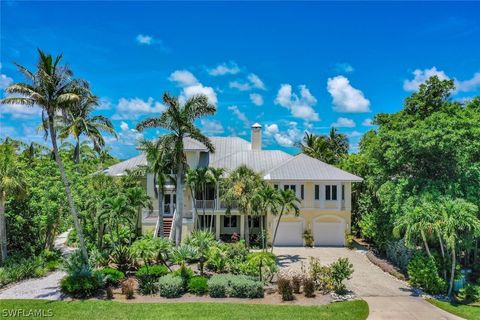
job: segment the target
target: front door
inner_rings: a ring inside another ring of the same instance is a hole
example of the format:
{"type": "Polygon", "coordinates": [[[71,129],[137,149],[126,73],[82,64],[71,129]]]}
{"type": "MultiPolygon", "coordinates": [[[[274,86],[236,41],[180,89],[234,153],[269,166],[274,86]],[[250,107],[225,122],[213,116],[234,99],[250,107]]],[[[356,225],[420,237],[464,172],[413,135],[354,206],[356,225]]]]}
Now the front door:
{"type": "Polygon", "coordinates": [[[168,216],[169,215],[173,215],[175,207],[176,199],[176,194],[165,194],[164,199],[164,214],[168,216]]]}

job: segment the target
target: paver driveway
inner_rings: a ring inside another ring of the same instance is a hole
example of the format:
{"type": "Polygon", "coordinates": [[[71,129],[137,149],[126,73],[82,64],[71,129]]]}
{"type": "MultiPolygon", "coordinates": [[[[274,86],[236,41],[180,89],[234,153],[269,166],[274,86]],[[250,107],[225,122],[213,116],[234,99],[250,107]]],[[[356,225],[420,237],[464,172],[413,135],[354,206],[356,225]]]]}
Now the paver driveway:
{"type": "Polygon", "coordinates": [[[461,319],[442,310],[430,304],[421,298],[414,296],[409,286],[405,283],[389,275],[370,262],[363,251],[332,247],[310,248],[288,247],[278,247],[273,250],[278,258],[279,267],[286,267],[301,268],[302,261],[308,267],[308,259],[310,256],[319,258],[322,264],[329,264],[341,257],[347,257],[354,266],[353,278],[347,281],[347,288],[363,299],[369,304],[370,314],[368,319],[397,319],[401,320],[420,319],[424,320],[455,319],[461,319]]]}

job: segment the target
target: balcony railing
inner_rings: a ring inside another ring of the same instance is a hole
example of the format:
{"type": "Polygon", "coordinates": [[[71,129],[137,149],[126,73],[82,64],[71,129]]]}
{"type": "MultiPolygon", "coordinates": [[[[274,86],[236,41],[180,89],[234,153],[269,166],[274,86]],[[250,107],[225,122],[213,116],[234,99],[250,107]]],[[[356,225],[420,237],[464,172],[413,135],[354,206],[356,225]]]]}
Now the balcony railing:
{"type": "Polygon", "coordinates": [[[196,205],[197,209],[202,209],[204,208],[209,209],[213,209],[216,207],[215,202],[216,204],[216,200],[196,200],[196,205]]]}

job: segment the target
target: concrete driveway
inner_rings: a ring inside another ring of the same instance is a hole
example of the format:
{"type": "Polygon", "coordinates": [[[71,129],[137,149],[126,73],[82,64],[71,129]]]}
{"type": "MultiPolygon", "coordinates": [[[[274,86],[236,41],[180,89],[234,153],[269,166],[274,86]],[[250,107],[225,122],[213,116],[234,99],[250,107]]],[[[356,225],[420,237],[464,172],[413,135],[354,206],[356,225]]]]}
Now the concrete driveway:
{"type": "Polygon", "coordinates": [[[306,266],[308,266],[310,256],[318,258],[322,264],[329,264],[341,257],[348,257],[354,267],[354,272],[352,278],[347,281],[347,288],[352,291],[359,297],[365,300],[369,304],[370,314],[368,319],[391,319],[408,320],[413,319],[417,320],[462,319],[450,314],[430,304],[420,297],[414,296],[410,287],[405,283],[384,272],[368,260],[364,251],[354,250],[332,247],[310,248],[288,247],[275,247],[274,252],[278,258],[279,267],[287,267],[300,268],[302,263],[306,266]]]}

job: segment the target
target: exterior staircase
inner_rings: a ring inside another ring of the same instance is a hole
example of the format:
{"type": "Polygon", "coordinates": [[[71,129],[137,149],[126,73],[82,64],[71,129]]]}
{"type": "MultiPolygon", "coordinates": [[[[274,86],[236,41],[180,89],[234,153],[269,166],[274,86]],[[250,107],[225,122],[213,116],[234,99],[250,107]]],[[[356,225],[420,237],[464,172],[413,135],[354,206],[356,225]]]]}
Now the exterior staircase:
{"type": "MultiPolygon", "coordinates": [[[[173,218],[164,218],[163,221],[163,237],[168,239],[170,235],[170,233],[172,226],[173,222],[173,218]]],[[[160,230],[159,232],[161,232],[160,230]]]]}

